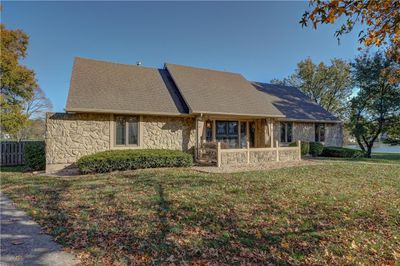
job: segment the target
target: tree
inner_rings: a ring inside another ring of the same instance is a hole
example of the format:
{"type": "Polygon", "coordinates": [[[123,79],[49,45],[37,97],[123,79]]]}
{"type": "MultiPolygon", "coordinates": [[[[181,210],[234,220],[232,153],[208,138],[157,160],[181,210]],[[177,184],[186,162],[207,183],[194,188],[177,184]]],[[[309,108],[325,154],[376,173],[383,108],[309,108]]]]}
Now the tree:
{"type": "Polygon", "coordinates": [[[352,85],[350,71],[350,65],[344,61],[339,59],[332,59],[330,65],[326,65],[322,62],[317,65],[313,63],[311,59],[309,58],[298,63],[297,68],[294,74],[282,80],[275,79],[271,80],[271,83],[297,87],[314,101],[324,107],[328,111],[333,113],[342,119],[345,115],[348,99],[352,91],[352,85]]]}
{"type": "Polygon", "coordinates": [[[27,119],[26,123],[20,129],[15,135],[18,140],[27,139],[32,139],[36,140],[40,139],[44,139],[45,125],[45,113],[52,110],[52,103],[46,96],[44,92],[38,87],[34,91],[32,98],[24,102],[23,107],[23,113],[27,119]]]}
{"type": "Polygon", "coordinates": [[[1,120],[1,129],[11,135],[14,135],[22,129],[26,124],[28,119],[24,111],[24,103],[32,98],[34,94],[34,90],[38,88],[34,72],[26,67],[20,64],[20,60],[26,57],[29,38],[27,34],[20,30],[7,30],[4,25],[0,23],[1,37],[0,72],[0,96],[1,120]]]}
{"type": "Polygon", "coordinates": [[[387,130],[386,129],[387,137],[386,142],[391,144],[400,145],[400,116],[397,117],[392,120],[392,123],[389,124],[387,130]]]}
{"type": "Polygon", "coordinates": [[[51,101],[47,98],[44,92],[38,87],[34,90],[34,93],[32,97],[32,98],[24,102],[24,111],[26,116],[30,119],[40,117],[44,117],[46,112],[51,110],[52,109],[52,105],[51,101]]]}
{"type": "Polygon", "coordinates": [[[351,113],[349,126],[361,149],[366,152],[366,157],[371,157],[371,153],[374,143],[380,134],[387,131],[394,123],[398,123],[400,114],[400,79],[399,64],[379,52],[372,56],[365,54],[358,57],[352,65],[353,69],[353,77],[355,84],[359,89],[358,94],[351,101],[351,113]]]}
{"type": "Polygon", "coordinates": [[[304,12],[300,23],[303,27],[307,26],[310,21],[315,29],[318,25],[325,24],[332,24],[340,18],[345,16],[345,21],[336,32],[335,36],[340,40],[341,35],[351,32],[355,24],[360,23],[365,26],[365,30],[360,31],[359,36],[359,41],[367,47],[373,45],[377,46],[386,45],[392,47],[391,51],[396,51],[396,60],[400,63],[400,0],[336,0],[332,1],[310,0],[310,10],[304,12]]]}
{"type": "Polygon", "coordinates": [[[26,126],[22,128],[18,133],[17,131],[16,138],[19,140],[23,140],[21,139],[28,140],[44,140],[45,136],[45,128],[46,130],[45,124],[45,120],[42,118],[36,118],[32,119],[29,119],[26,126]]]}

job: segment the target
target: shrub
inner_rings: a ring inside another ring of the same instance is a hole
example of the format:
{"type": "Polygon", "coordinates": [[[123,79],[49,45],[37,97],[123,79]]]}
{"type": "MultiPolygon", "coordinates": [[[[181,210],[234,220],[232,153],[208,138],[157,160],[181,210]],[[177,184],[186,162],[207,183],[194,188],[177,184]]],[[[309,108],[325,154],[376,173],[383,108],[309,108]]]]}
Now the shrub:
{"type": "Polygon", "coordinates": [[[310,154],[314,157],[321,155],[323,150],[323,145],[321,143],[317,142],[310,142],[309,145],[309,150],[310,154]]]}
{"type": "Polygon", "coordinates": [[[366,154],[360,150],[356,150],[347,148],[337,147],[324,147],[323,149],[322,156],[329,157],[351,158],[357,158],[362,157],[366,154]]]}
{"type": "Polygon", "coordinates": [[[37,141],[33,142],[27,142],[25,145],[24,156],[25,164],[29,169],[30,170],[36,170],[36,171],[45,169],[45,161],[46,163],[45,154],[45,146],[44,142],[40,141],[37,141]]]}
{"type": "Polygon", "coordinates": [[[130,170],[144,168],[169,167],[187,167],[192,165],[193,159],[191,155],[180,151],[156,149],[138,149],[136,150],[115,150],[107,151],[81,157],[77,162],[77,165],[82,173],[98,173],[109,172],[117,170],[130,170]]]}
{"type": "MultiPolygon", "coordinates": [[[[303,156],[308,154],[310,149],[310,144],[307,142],[305,142],[301,141],[301,155],[303,156]]],[[[294,147],[297,146],[297,142],[293,142],[289,144],[290,147],[294,147]]]]}

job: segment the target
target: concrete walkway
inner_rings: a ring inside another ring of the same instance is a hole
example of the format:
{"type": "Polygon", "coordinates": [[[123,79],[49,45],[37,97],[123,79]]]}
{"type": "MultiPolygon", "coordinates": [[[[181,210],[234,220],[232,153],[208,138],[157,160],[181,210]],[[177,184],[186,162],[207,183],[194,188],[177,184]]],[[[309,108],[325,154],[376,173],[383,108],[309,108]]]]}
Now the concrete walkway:
{"type": "Polygon", "coordinates": [[[16,209],[13,203],[4,195],[0,192],[0,205],[1,209],[0,213],[1,229],[0,237],[1,243],[1,250],[0,265],[52,265],[56,266],[67,265],[74,265],[78,263],[78,261],[72,254],[62,251],[61,250],[61,246],[54,242],[50,236],[42,233],[39,225],[33,221],[22,211],[16,209]]]}

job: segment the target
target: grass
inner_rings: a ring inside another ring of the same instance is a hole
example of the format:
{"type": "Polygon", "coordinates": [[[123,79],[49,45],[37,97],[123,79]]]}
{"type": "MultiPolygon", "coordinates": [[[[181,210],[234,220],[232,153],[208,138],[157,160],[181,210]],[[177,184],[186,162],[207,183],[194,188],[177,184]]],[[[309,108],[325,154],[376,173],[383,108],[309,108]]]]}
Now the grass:
{"type": "Polygon", "coordinates": [[[379,163],[396,164],[400,164],[400,153],[372,153],[372,158],[363,158],[365,157],[357,158],[347,158],[319,157],[316,159],[327,160],[332,160],[347,161],[362,162],[379,163]]]}
{"type": "Polygon", "coordinates": [[[390,165],[329,162],[319,165],[233,174],[209,174],[196,172],[188,169],[152,169],[128,172],[70,177],[47,177],[12,172],[2,173],[2,191],[12,198],[17,205],[26,210],[49,233],[60,243],[79,257],[84,264],[217,264],[315,264],[362,264],[393,265],[400,260],[400,165],[390,165]]]}

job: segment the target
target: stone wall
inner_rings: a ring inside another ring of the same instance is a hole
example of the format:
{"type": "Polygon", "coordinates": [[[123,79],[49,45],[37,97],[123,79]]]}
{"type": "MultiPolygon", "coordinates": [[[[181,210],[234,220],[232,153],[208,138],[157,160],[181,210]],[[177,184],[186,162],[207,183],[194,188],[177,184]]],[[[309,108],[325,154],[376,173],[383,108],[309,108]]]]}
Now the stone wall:
{"type": "MultiPolygon", "coordinates": [[[[315,142],[315,124],[313,123],[297,122],[293,122],[293,135],[292,141],[294,142],[298,140],[310,142],[315,142]]],[[[326,123],[325,138],[324,146],[343,146],[343,133],[342,124],[334,123],[336,124],[330,123],[326,123]]],[[[274,141],[278,140],[280,143],[280,123],[275,121],[274,126],[274,141]]]]}
{"type": "MultiPolygon", "coordinates": [[[[56,172],[69,166],[75,162],[84,155],[91,154],[101,151],[113,149],[114,137],[114,123],[113,116],[109,114],[77,114],[55,113],[48,113],[46,124],[46,171],[50,173],[56,172]]],[[[139,139],[140,145],[136,148],[148,148],[153,149],[158,148],[180,150],[193,153],[195,144],[195,120],[192,118],[153,116],[141,116],[139,139]]]]}
{"type": "MultiPolygon", "coordinates": [[[[258,149],[260,148],[252,149],[249,150],[245,149],[238,149],[235,151],[232,150],[228,151],[221,150],[220,160],[221,158],[220,166],[235,165],[258,164],[265,164],[273,161],[277,161],[277,148],[268,148],[258,149]],[[249,162],[247,157],[249,153],[249,162]]],[[[279,161],[292,161],[299,160],[299,151],[297,147],[293,147],[289,148],[285,147],[286,148],[279,149],[279,161]]]]}
{"type": "Polygon", "coordinates": [[[46,123],[46,172],[53,172],[63,168],[73,163],[82,156],[93,153],[110,149],[110,115],[98,114],[77,114],[55,113],[48,113],[46,123]]]}
{"type": "Polygon", "coordinates": [[[315,124],[313,123],[301,123],[295,122],[297,123],[293,123],[293,141],[302,140],[300,141],[314,142],[315,140],[315,124]]]}
{"type": "Polygon", "coordinates": [[[156,149],[165,149],[182,150],[193,154],[196,140],[195,127],[195,120],[191,118],[152,116],[142,116],[143,135],[142,140],[143,148],[156,149]]]}
{"type": "Polygon", "coordinates": [[[289,150],[280,150],[279,153],[279,160],[282,161],[292,161],[299,160],[299,151],[296,149],[291,149],[289,150]]]}
{"type": "Polygon", "coordinates": [[[272,150],[256,151],[250,151],[250,163],[259,164],[266,163],[264,162],[276,161],[276,150],[274,149],[270,149],[272,150]]]}
{"type": "Polygon", "coordinates": [[[343,146],[343,124],[326,124],[326,130],[325,135],[326,133],[325,140],[325,146],[339,146],[339,147],[343,146]]]}
{"type": "Polygon", "coordinates": [[[235,152],[222,152],[221,155],[221,166],[230,165],[242,165],[247,164],[247,151],[245,150],[241,151],[235,152]]]}

